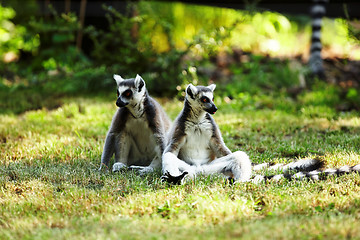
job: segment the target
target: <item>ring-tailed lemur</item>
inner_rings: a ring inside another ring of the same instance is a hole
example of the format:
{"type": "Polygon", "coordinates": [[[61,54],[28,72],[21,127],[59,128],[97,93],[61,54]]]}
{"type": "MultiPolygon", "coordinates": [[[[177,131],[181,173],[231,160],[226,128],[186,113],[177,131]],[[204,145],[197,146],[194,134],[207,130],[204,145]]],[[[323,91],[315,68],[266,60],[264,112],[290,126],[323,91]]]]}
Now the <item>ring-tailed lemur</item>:
{"type": "Polygon", "coordinates": [[[218,110],[213,101],[213,92],[215,88],[214,84],[207,87],[189,85],[186,90],[186,94],[183,109],[176,119],[170,133],[168,144],[163,154],[163,174],[162,179],[170,183],[177,184],[182,183],[186,176],[193,178],[198,173],[206,175],[216,173],[222,173],[230,177],[231,180],[240,181],[249,181],[257,183],[272,179],[276,181],[282,178],[293,179],[300,179],[306,177],[314,179],[321,179],[323,175],[340,174],[353,171],[360,172],[360,164],[350,168],[343,167],[337,170],[319,170],[324,166],[324,162],[320,159],[304,159],[286,164],[279,164],[273,165],[266,163],[254,165],[253,167],[246,153],[239,151],[233,153],[225,146],[218,127],[210,114],[214,114],[218,110]],[[256,171],[266,168],[269,170],[276,170],[283,173],[276,175],[269,176],[261,175],[251,176],[252,169],[256,171]]]}
{"type": "Polygon", "coordinates": [[[117,171],[128,166],[139,169],[141,173],[151,172],[156,168],[161,168],[161,157],[167,142],[166,133],[170,126],[170,120],[158,102],[149,96],[145,86],[145,81],[138,75],[133,79],[124,79],[118,75],[113,75],[117,85],[117,93],[118,97],[116,103],[119,108],[114,116],[109,130],[107,134],[101,159],[100,170],[104,167],[108,168],[109,162],[115,152],[115,161],[112,170],[117,171]]]}
{"type": "Polygon", "coordinates": [[[310,51],[309,66],[312,74],[317,77],[324,78],[325,74],[323,66],[323,61],[321,55],[321,53],[322,47],[320,35],[321,37],[321,27],[322,19],[325,14],[326,10],[325,5],[328,1],[329,0],[313,0],[313,4],[311,8],[312,25],[312,29],[311,44],[310,51]]]}
{"type": "Polygon", "coordinates": [[[245,152],[239,151],[232,153],[226,146],[222,138],[220,131],[211,114],[215,113],[218,110],[213,101],[213,92],[216,86],[213,84],[209,86],[194,86],[190,83],[186,89],[186,94],[183,109],[176,119],[170,132],[168,144],[163,154],[163,174],[162,179],[171,183],[181,183],[185,176],[192,178],[197,174],[201,173],[206,175],[216,173],[222,173],[237,181],[249,181],[251,174],[251,163],[249,157],[245,152]]]}

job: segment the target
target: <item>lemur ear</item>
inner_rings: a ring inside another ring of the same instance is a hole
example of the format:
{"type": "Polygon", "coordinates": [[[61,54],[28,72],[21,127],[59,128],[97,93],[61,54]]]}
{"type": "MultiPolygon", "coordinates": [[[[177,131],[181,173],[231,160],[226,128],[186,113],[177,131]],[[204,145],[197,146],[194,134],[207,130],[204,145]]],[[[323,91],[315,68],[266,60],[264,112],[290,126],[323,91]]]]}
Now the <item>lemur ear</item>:
{"type": "Polygon", "coordinates": [[[142,88],[145,86],[145,82],[139,74],[137,74],[135,80],[134,79],[135,85],[135,86],[138,90],[138,92],[141,92],[142,88]]]}
{"type": "Polygon", "coordinates": [[[215,84],[212,84],[207,87],[213,92],[215,90],[216,86],[215,84]]]}
{"type": "Polygon", "coordinates": [[[117,84],[117,85],[121,84],[119,83],[125,80],[120,76],[120,75],[114,74],[113,77],[117,84]]]}
{"type": "Polygon", "coordinates": [[[186,91],[187,95],[188,95],[193,99],[195,99],[195,97],[194,97],[197,93],[198,92],[196,87],[191,84],[189,84],[186,89],[186,91]]]}

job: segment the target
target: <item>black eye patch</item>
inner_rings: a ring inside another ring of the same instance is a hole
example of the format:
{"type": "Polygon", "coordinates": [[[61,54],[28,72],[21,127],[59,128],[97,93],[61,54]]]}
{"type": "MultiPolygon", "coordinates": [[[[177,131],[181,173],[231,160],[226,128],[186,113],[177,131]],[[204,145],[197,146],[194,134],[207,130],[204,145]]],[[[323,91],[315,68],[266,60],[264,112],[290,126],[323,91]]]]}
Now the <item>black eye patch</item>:
{"type": "Polygon", "coordinates": [[[209,103],[210,101],[208,97],[202,96],[204,97],[201,97],[200,101],[203,103],[209,103]]]}
{"type": "Polygon", "coordinates": [[[130,98],[132,95],[133,94],[131,90],[127,90],[123,92],[122,95],[122,96],[126,98],[130,98]]]}

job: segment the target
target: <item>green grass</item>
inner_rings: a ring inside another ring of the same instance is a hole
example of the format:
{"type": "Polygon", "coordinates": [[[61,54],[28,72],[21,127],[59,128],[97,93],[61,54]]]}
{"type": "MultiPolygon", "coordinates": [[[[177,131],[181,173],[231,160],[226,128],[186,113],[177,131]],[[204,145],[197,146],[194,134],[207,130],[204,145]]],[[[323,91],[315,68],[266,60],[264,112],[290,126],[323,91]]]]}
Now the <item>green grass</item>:
{"type": "MultiPolygon", "coordinates": [[[[102,148],[107,130],[116,107],[110,97],[64,98],[62,107],[52,110],[36,110],[17,115],[10,113],[0,115],[0,239],[194,239],[230,239],[234,238],[257,239],[360,239],[360,175],[352,174],[319,182],[298,181],[260,184],[245,183],[228,186],[221,176],[204,177],[200,176],[194,181],[181,186],[169,186],[159,181],[160,171],[141,178],[134,172],[123,172],[115,174],[98,172],[102,148]]],[[[239,150],[246,151],[254,162],[274,161],[285,162],[298,158],[319,156],[325,160],[327,167],[337,167],[345,164],[352,165],[360,163],[360,116],[356,113],[338,113],[323,105],[306,104],[308,97],[304,96],[297,103],[290,99],[273,98],[274,105],[268,106],[269,99],[261,99],[242,105],[239,98],[227,103],[218,97],[219,110],[215,118],[221,129],[225,142],[232,151],[239,150]]],[[[182,107],[182,102],[160,100],[173,120],[182,107]]]]}

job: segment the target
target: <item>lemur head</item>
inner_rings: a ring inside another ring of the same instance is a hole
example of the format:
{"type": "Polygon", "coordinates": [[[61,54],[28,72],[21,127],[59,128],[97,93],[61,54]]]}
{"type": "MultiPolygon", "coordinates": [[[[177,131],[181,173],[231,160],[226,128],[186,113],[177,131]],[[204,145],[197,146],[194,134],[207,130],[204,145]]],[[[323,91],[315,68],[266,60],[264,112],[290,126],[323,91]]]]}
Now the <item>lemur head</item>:
{"type": "Polygon", "coordinates": [[[139,75],[132,79],[124,79],[119,75],[114,74],[113,77],[115,80],[117,84],[117,94],[118,98],[117,99],[116,104],[118,107],[133,106],[140,102],[144,95],[146,91],[145,87],[145,83],[141,76],[139,75]]]}
{"type": "Polygon", "coordinates": [[[212,84],[208,86],[195,86],[191,84],[189,84],[186,89],[186,98],[189,102],[192,107],[195,108],[203,110],[211,114],[213,114],[217,111],[217,107],[214,103],[213,91],[215,90],[216,85],[212,84]]]}

